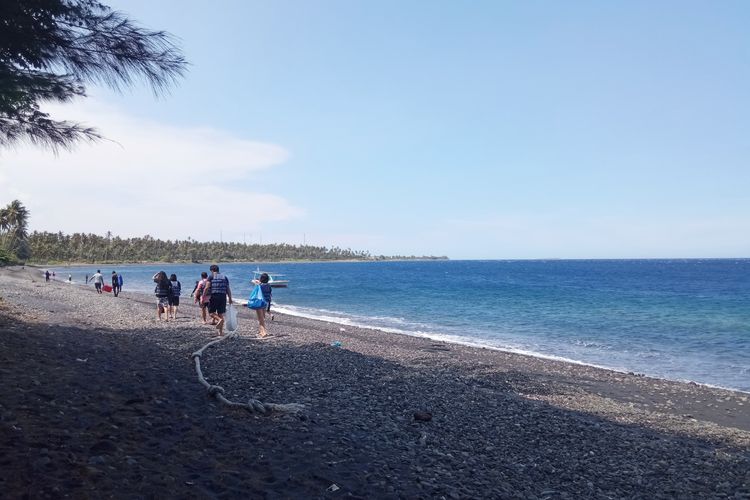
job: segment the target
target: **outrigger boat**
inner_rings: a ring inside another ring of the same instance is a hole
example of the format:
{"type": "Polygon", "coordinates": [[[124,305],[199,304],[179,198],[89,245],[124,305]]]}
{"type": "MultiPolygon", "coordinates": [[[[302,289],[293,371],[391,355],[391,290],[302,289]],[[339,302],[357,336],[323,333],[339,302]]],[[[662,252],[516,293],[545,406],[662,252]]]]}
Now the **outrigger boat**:
{"type": "MultiPolygon", "coordinates": [[[[269,280],[268,284],[273,288],[286,288],[289,284],[289,280],[282,274],[267,272],[265,272],[269,276],[269,280]]],[[[264,272],[259,269],[253,272],[253,276],[252,283],[256,284],[260,284],[260,277],[264,272]]]]}

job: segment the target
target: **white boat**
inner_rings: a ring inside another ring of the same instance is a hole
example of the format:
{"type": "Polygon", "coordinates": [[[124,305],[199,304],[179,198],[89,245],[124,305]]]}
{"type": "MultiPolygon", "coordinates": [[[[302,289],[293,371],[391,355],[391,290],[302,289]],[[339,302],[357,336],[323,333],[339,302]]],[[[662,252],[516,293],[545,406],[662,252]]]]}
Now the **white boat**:
{"type": "Polygon", "coordinates": [[[285,288],[289,286],[289,281],[283,274],[261,271],[259,269],[253,272],[253,276],[252,283],[256,284],[260,284],[260,276],[265,273],[269,275],[269,280],[268,284],[273,288],[285,288]]]}

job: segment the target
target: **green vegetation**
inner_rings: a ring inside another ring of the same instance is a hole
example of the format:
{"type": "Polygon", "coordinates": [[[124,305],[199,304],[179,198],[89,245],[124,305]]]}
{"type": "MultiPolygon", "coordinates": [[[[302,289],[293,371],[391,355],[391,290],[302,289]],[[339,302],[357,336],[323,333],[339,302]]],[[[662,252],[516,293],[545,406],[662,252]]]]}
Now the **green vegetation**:
{"type": "Polygon", "coordinates": [[[16,258],[10,253],[6,250],[0,247],[0,266],[12,265],[16,263],[16,258]]]}
{"type": "Polygon", "coordinates": [[[54,120],[39,107],[44,101],[67,102],[86,94],[85,83],[103,84],[118,90],[140,81],[147,82],[156,94],[164,93],[186,70],[186,61],[168,33],[144,29],[120,13],[95,0],[1,0],[0,6],[0,148],[24,140],[54,149],[70,147],[79,140],[97,140],[101,138],[97,131],[86,126],[62,120],[54,120]]]}
{"type": "Polygon", "coordinates": [[[20,201],[15,200],[5,207],[0,209],[0,265],[6,265],[11,264],[28,259],[30,252],[27,239],[28,221],[29,214],[27,210],[20,201]]]}
{"type": "Polygon", "coordinates": [[[373,256],[368,252],[335,247],[329,248],[309,245],[267,244],[263,245],[220,242],[199,242],[191,239],[183,240],[159,240],[147,235],[143,237],[133,238],[123,238],[112,236],[110,232],[105,236],[77,233],[70,235],[61,233],[33,232],[28,238],[32,262],[43,264],[58,262],[99,263],[108,262],[150,262],[154,261],[173,262],[285,261],[296,260],[334,261],[341,260],[437,259],[437,257],[395,257],[373,256]]]}
{"type": "Polygon", "coordinates": [[[25,261],[41,264],[60,263],[150,262],[204,262],[313,260],[318,261],[353,260],[434,259],[439,257],[400,256],[396,257],[373,256],[368,252],[334,247],[330,248],[308,245],[270,244],[265,245],[218,242],[199,242],[189,238],[185,240],[161,240],[148,236],[133,238],[120,238],[108,232],[105,236],[77,233],[69,235],[63,233],[37,232],[28,233],[29,211],[16,199],[0,211],[0,266],[25,261]]]}

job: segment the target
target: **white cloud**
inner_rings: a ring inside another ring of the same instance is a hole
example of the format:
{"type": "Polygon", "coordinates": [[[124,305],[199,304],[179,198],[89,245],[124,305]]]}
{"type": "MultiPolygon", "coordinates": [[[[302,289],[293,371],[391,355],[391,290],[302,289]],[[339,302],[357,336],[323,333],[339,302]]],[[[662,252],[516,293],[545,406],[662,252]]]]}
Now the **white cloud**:
{"type": "Polygon", "coordinates": [[[104,103],[88,100],[71,105],[50,107],[49,111],[67,119],[95,126],[109,140],[90,145],[81,143],[73,152],[62,152],[56,157],[52,152],[24,145],[10,151],[3,151],[0,157],[0,203],[4,204],[18,197],[31,211],[30,229],[69,232],[93,232],[101,234],[109,230],[121,236],[140,236],[146,234],[161,238],[219,239],[219,230],[260,231],[264,223],[289,220],[302,216],[305,212],[278,195],[265,192],[258,172],[282,164],[290,155],[280,146],[238,138],[227,132],[207,127],[180,127],[137,118],[104,103]]]}

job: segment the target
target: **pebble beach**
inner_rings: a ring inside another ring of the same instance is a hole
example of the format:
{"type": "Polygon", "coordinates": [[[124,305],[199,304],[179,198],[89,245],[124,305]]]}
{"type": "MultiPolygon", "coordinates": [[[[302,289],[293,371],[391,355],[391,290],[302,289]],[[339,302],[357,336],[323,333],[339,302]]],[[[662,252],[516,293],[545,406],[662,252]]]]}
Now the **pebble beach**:
{"type": "Polygon", "coordinates": [[[201,358],[202,374],[231,400],[302,404],[301,413],[251,412],[226,406],[210,396],[198,380],[191,355],[212,340],[215,330],[201,323],[189,297],[184,297],[177,321],[158,322],[153,297],[124,291],[118,297],[58,281],[46,283],[38,269],[14,267],[0,270],[0,489],[4,498],[689,498],[750,498],[750,394],[617,372],[587,366],[352,327],[278,314],[267,325],[271,338],[257,339],[257,322],[249,310],[240,311],[238,335],[206,349],[201,358]]]}

